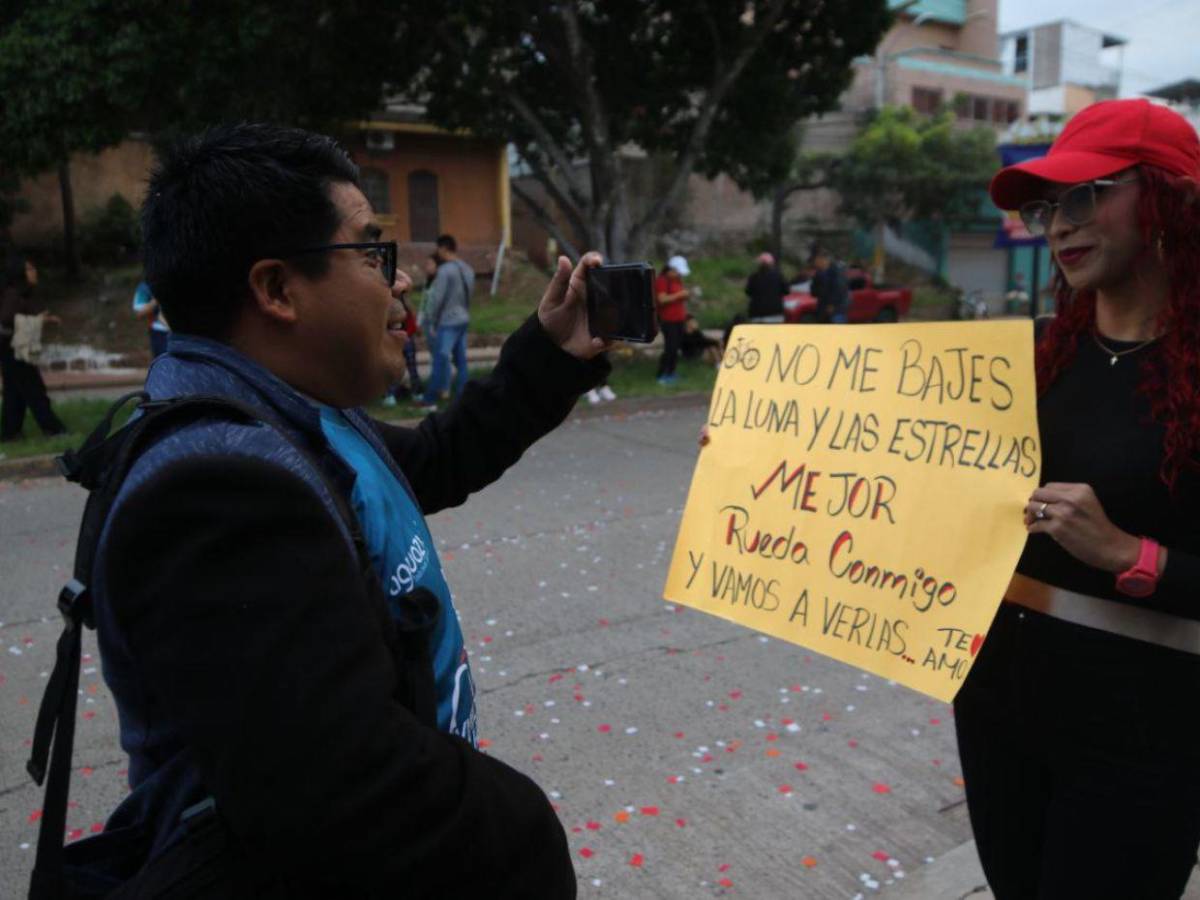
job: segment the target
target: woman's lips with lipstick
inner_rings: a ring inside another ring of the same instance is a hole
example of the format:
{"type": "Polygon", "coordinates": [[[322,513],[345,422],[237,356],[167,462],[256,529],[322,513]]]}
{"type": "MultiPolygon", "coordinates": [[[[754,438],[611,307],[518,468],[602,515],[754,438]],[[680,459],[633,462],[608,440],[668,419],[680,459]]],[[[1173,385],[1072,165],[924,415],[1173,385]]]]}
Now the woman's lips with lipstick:
{"type": "Polygon", "coordinates": [[[1057,253],[1058,261],[1064,266],[1070,267],[1078,264],[1094,249],[1090,246],[1083,246],[1060,249],[1057,253]]]}

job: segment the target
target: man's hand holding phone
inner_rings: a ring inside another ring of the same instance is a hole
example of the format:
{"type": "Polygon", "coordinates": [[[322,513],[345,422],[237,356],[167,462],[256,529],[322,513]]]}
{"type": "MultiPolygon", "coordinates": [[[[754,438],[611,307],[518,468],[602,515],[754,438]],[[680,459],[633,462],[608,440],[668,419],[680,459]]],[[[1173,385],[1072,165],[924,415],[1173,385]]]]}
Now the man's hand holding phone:
{"type": "Polygon", "coordinates": [[[538,306],[538,316],[543,328],[562,349],[580,359],[590,359],[612,347],[612,341],[594,334],[588,326],[587,272],[602,265],[602,257],[597,251],[585,253],[573,270],[565,255],[558,258],[555,272],[538,306]]]}

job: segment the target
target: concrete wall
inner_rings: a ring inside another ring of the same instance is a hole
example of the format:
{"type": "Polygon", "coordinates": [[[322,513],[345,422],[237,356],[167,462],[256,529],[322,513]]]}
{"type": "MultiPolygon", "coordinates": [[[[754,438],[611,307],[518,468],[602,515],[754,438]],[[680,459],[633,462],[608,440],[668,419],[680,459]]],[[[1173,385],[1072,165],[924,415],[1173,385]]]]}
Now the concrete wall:
{"type": "MultiPolygon", "coordinates": [[[[136,208],[140,206],[145,193],[147,176],[154,161],[154,152],[146,141],[131,139],[97,154],[74,154],[70,163],[77,221],[82,219],[90,210],[104,206],[114,193],[121,194],[136,208]]],[[[11,230],[14,241],[20,245],[34,247],[47,246],[60,238],[63,226],[60,188],[56,169],[22,182],[19,195],[28,205],[28,211],[15,217],[11,230]]]]}

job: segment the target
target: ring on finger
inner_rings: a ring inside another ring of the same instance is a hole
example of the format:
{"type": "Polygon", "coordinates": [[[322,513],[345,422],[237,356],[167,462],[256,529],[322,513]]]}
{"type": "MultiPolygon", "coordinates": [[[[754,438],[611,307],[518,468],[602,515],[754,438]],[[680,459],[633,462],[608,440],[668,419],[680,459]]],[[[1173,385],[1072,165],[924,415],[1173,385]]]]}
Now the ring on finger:
{"type": "Polygon", "coordinates": [[[1035,519],[1042,520],[1047,519],[1046,512],[1048,506],[1048,502],[1042,502],[1039,508],[1035,512],[1035,519]]]}

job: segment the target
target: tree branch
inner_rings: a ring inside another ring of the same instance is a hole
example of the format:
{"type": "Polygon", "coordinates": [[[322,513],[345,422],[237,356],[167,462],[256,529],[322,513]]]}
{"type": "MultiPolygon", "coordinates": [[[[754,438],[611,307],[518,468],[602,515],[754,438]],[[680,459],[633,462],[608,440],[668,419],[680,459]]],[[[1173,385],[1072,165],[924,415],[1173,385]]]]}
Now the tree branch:
{"type": "Polygon", "coordinates": [[[546,190],[548,194],[578,234],[588,234],[590,230],[586,222],[584,212],[566,196],[542,163],[534,154],[521,151],[521,158],[528,163],[534,176],[546,190]]]}
{"type": "Polygon", "coordinates": [[[539,223],[543,226],[558,243],[563,252],[570,258],[573,263],[577,262],[581,255],[577,248],[565,235],[542,206],[517,183],[513,182],[511,186],[512,192],[525,203],[539,223]]]}
{"type": "Polygon", "coordinates": [[[562,145],[556,141],[540,118],[519,94],[515,90],[506,87],[503,92],[504,98],[517,114],[530,128],[538,145],[547,155],[555,167],[559,169],[567,186],[567,191],[573,202],[579,207],[589,206],[586,196],[580,189],[572,174],[571,160],[562,145]]]}
{"type": "Polygon", "coordinates": [[[700,106],[700,111],[684,149],[679,158],[674,176],[668,188],[649,209],[641,221],[634,227],[631,241],[637,243],[641,233],[655,226],[668,207],[681,195],[714,122],[721,105],[750,60],[782,16],[786,0],[773,0],[737,55],[728,66],[714,74],[714,80],[700,106]]]}
{"type": "Polygon", "coordinates": [[[628,207],[626,187],[610,128],[606,108],[597,86],[597,80],[592,49],[584,41],[574,0],[561,3],[560,9],[569,57],[574,60],[577,85],[582,101],[581,106],[583,133],[588,146],[592,170],[592,220],[604,224],[604,250],[611,254],[615,251],[611,243],[615,225],[622,231],[628,219],[628,207]]]}

